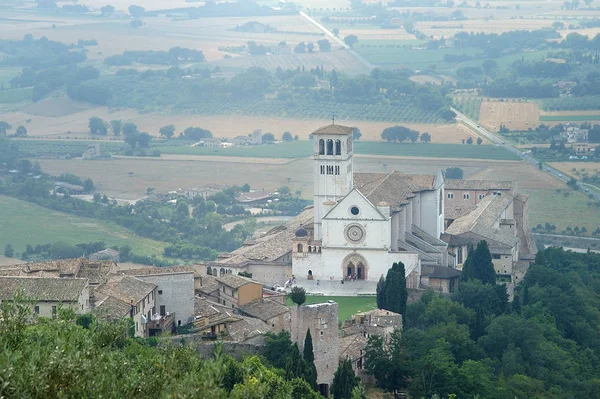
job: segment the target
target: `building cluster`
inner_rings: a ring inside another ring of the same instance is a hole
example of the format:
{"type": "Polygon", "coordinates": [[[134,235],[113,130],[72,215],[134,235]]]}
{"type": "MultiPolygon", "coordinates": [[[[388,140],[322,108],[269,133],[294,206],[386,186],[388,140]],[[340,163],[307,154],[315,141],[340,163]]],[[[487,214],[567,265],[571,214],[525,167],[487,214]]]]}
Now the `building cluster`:
{"type": "Polygon", "coordinates": [[[228,142],[227,139],[221,138],[204,138],[199,141],[195,146],[208,148],[221,148],[234,147],[247,146],[262,145],[262,138],[263,134],[261,129],[255,129],[253,132],[247,135],[240,135],[233,138],[232,142],[228,142]]]}
{"type": "Polygon", "coordinates": [[[574,160],[578,159],[587,160],[590,155],[594,155],[595,150],[595,145],[589,143],[588,136],[589,130],[581,128],[575,124],[571,123],[565,124],[562,132],[558,135],[552,138],[552,142],[558,142],[563,143],[564,146],[571,149],[571,154],[569,159],[574,160]]]}

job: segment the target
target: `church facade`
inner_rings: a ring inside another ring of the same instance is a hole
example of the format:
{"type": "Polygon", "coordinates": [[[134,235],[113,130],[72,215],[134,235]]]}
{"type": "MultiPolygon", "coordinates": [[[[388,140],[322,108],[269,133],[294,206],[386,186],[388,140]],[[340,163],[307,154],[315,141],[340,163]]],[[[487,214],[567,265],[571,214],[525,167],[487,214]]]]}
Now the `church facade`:
{"type": "Polygon", "coordinates": [[[454,259],[449,257],[446,243],[439,239],[444,231],[444,179],[440,170],[436,175],[421,175],[405,174],[395,171],[387,173],[355,173],[353,169],[353,128],[332,124],[313,131],[314,215],[313,221],[296,227],[292,251],[292,271],[296,278],[319,280],[340,280],[351,279],[375,281],[385,274],[394,262],[404,262],[408,286],[415,288],[419,286],[422,265],[441,266],[454,265],[454,259]]]}

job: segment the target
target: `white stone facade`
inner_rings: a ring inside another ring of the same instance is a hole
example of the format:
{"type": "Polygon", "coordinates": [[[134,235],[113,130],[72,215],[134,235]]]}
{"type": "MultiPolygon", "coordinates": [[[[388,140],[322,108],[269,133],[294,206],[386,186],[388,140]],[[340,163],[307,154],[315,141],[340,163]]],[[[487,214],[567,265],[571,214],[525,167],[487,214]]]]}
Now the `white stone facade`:
{"type": "Polygon", "coordinates": [[[145,275],[135,277],[141,280],[157,285],[154,312],[163,315],[175,313],[175,322],[178,327],[192,322],[194,315],[194,274],[191,272],[184,272],[180,273],[160,274],[145,275]]]}

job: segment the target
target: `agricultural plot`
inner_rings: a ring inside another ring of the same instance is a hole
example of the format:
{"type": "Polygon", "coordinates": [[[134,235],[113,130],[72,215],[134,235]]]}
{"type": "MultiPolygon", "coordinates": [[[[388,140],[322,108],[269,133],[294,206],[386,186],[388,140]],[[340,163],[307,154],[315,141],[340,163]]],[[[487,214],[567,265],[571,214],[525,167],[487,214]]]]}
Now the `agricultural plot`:
{"type": "Polygon", "coordinates": [[[442,85],[443,80],[442,79],[435,76],[425,75],[414,75],[409,78],[409,79],[415,83],[436,85],[437,86],[442,85]]]}
{"type": "Polygon", "coordinates": [[[540,115],[540,121],[545,122],[579,122],[592,121],[596,121],[600,120],[600,115],[596,114],[591,114],[587,115],[540,115]]]}
{"type": "Polygon", "coordinates": [[[482,99],[478,97],[455,97],[453,100],[455,107],[463,113],[470,117],[470,118],[475,120],[479,120],[482,99]]]}
{"type": "Polygon", "coordinates": [[[539,118],[540,114],[536,103],[524,102],[493,102],[485,101],[481,103],[479,118],[481,124],[492,130],[497,131],[503,123],[509,130],[526,130],[529,128],[535,128],[539,123],[539,118]]]}
{"type": "Polygon", "coordinates": [[[95,219],[85,218],[54,211],[10,197],[0,196],[0,209],[2,209],[2,216],[0,220],[0,247],[4,248],[9,242],[17,252],[24,251],[26,244],[36,245],[62,241],[69,244],[76,244],[95,241],[103,241],[109,246],[116,245],[120,246],[130,245],[134,253],[146,255],[162,255],[165,244],[160,242],[139,237],[128,230],[111,222],[102,222],[95,219]]]}
{"type": "MultiPolygon", "coordinates": [[[[392,42],[388,44],[368,45],[370,44],[362,45],[360,43],[354,48],[358,53],[370,62],[377,65],[409,68],[418,70],[427,68],[435,65],[437,70],[449,70],[456,66],[457,62],[448,62],[444,61],[444,55],[456,55],[456,49],[450,48],[436,49],[414,48],[407,48],[401,45],[397,45],[392,42]]],[[[480,51],[471,47],[459,50],[461,54],[474,56],[480,51]]]]}
{"type": "Polygon", "coordinates": [[[120,153],[124,150],[125,144],[121,142],[99,141],[95,142],[91,141],[59,140],[37,140],[28,139],[24,140],[12,140],[13,145],[15,145],[22,157],[27,158],[50,157],[62,157],[69,158],[80,157],[87,147],[91,144],[98,144],[102,154],[116,154],[120,153]]]}
{"type": "MultiPolygon", "coordinates": [[[[553,22],[561,19],[557,17],[556,19],[546,19],[542,20],[534,19],[483,19],[485,18],[460,21],[424,21],[415,23],[415,27],[420,31],[426,35],[438,38],[444,37],[446,38],[451,37],[455,34],[462,31],[478,33],[483,32],[488,34],[493,33],[499,33],[515,30],[535,30],[549,28],[553,22]]],[[[490,15],[497,10],[490,10],[490,15]]]]}
{"type": "Polygon", "coordinates": [[[31,99],[33,90],[32,88],[24,88],[22,89],[9,89],[0,91],[0,104],[15,103],[26,101],[31,99]]]}
{"type": "Polygon", "coordinates": [[[584,174],[589,174],[587,175],[593,176],[599,173],[600,169],[600,162],[551,162],[550,165],[565,174],[576,179],[580,180],[584,174]]]}
{"type": "Polygon", "coordinates": [[[597,114],[600,107],[600,96],[582,96],[580,97],[564,97],[548,99],[544,100],[542,103],[543,110],[547,112],[562,111],[588,111],[590,110],[597,114]]]}

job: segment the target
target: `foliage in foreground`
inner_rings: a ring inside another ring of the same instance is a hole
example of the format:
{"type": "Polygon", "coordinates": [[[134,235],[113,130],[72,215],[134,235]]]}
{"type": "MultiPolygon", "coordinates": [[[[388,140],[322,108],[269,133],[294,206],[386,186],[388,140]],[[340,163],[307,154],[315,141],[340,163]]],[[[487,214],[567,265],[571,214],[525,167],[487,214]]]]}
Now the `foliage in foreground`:
{"type": "Polygon", "coordinates": [[[484,284],[476,278],[460,283],[458,291],[449,299],[429,293],[407,307],[404,332],[395,333],[387,345],[378,337],[371,337],[367,348],[365,366],[376,377],[379,387],[391,391],[397,389],[407,390],[414,397],[449,396],[453,394],[460,398],[523,399],[600,397],[600,254],[567,252],[559,248],[550,248],[538,253],[535,262],[517,289],[512,306],[508,306],[500,285],[484,284]]]}
{"type": "Polygon", "coordinates": [[[127,326],[125,322],[115,324],[88,318],[75,324],[75,316],[72,312],[60,310],[58,318],[54,320],[39,318],[30,323],[31,307],[25,302],[20,301],[13,303],[5,302],[0,306],[3,317],[0,328],[0,398],[77,398],[94,397],[117,398],[261,398],[299,398],[316,399],[320,397],[307,382],[299,378],[287,378],[284,371],[269,366],[257,356],[249,357],[240,362],[222,354],[222,345],[216,344],[212,359],[202,359],[194,349],[164,341],[133,339],[126,338],[127,326]]]}

